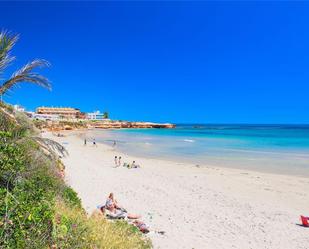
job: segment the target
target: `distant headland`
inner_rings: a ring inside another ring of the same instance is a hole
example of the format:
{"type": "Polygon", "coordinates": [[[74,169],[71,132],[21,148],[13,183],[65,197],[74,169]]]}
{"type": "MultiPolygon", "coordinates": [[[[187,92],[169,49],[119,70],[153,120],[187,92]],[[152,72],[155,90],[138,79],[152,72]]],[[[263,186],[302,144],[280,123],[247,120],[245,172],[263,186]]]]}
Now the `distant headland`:
{"type": "Polygon", "coordinates": [[[65,107],[46,107],[44,106],[36,108],[36,112],[27,111],[22,107],[18,105],[14,105],[14,110],[24,112],[28,117],[32,118],[39,128],[43,129],[52,130],[69,130],[85,128],[117,129],[126,128],[175,128],[176,124],[166,123],[142,122],[137,122],[118,120],[113,120],[109,118],[109,113],[107,112],[102,113],[99,111],[95,111],[90,113],[82,112],[79,108],[65,107]]]}

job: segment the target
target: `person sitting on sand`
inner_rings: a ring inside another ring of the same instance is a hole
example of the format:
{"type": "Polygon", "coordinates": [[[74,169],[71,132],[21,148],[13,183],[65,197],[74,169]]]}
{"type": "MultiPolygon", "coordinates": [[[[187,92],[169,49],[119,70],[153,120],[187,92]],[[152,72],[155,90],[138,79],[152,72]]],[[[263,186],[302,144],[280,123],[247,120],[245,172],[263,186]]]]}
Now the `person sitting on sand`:
{"type": "Polygon", "coordinates": [[[136,161],[133,161],[130,167],[131,168],[140,168],[140,165],[138,165],[134,162],[136,161]]]}
{"type": "Polygon", "coordinates": [[[113,218],[123,218],[136,219],[140,217],[140,216],[132,214],[128,214],[126,210],[118,204],[118,203],[114,197],[113,193],[110,193],[108,197],[104,206],[106,210],[107,210],[111,213],[108,214],[113,218]]]}
{"type": "MultiPolygon", "coordinates": [[[[110,210],[114,210],[113,209],[118,207],[117,202],[114,198],[114,197],[113,193],[110,193],[105,203],[105,207],[110,210]]],[[[114,157],[117,158],[117,157],[118,156],[114,157]]]]}
{"type": "Polygon", "coordinates": [[[124,208],[119,205],[117,201],[114,197],[113,193],[110,193],[105,203],[106,208],[109,210],[119,209],[125,211],[127,211],[124,208]]]}

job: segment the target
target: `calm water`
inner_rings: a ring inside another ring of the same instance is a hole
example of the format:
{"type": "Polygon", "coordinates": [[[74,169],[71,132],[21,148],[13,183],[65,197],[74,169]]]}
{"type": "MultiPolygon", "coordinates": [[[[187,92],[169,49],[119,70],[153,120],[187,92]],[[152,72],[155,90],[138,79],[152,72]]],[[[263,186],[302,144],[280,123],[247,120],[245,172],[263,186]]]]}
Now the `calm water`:
{"type": "Polygon", "coordinates": [[[160,158],[179,161],[185,161],[197,164],[204,164],[228,167],[245,168],[263,171],[267,171],[285,174],[293,174],[309,176],[309,125],[178,125],[176,129],[131,129],[108,131],[102,131],[96,130],[94,135],[98,141],[110,144],[116,139],[118,149],[124,152],[139,156],[160,158]]]}

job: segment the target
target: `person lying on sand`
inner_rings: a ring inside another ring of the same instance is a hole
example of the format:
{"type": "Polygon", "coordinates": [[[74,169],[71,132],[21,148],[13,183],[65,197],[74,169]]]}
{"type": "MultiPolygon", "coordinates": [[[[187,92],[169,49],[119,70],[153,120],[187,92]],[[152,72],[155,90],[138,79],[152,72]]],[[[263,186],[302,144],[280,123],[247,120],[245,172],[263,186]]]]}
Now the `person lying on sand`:
{"type": "Polygon", "coordinates": [[[115,219],[136,219],[140,218],[140,216],[135,214],[130,214],[125,211],[121,209],[109,208],[104,205],[100,207],[100,211],[101,211],[104,216],[105,214],[108,218],[115,219]]]}
{"type": "Polygon", "coordinates": [[[147,225],[143,222],[138,220],[134,220],[136,221],[133,221],[133,224],[143,233],[149,233],[149,229],[147,225]]]}

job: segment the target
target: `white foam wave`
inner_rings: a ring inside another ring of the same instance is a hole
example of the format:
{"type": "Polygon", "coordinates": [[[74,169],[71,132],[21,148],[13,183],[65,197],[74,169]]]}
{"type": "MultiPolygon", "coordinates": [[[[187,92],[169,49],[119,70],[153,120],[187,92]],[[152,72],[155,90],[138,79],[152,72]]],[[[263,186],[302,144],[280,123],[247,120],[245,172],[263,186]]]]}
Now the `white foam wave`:
{"type": "Polygon", "coordinates": [[[183,141],[187,142],[191,142],[191,143],[195,142],[195,140],[189,139],[184,139],[183,141]]]}

